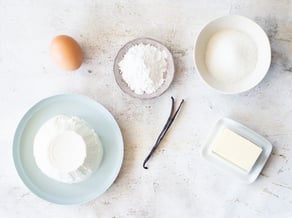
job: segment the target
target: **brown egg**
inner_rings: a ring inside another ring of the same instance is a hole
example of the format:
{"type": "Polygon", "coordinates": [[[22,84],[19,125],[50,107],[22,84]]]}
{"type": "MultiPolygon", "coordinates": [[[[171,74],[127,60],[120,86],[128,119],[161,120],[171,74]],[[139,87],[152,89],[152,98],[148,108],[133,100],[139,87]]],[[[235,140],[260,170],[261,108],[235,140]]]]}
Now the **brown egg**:
{"type": "Polygon", "coordinates": [[[50,53],[52,58],[56,64],[56,65],[65,70],[75,70],[79,68],[81,66],[82,62],[82,52],[81,48],[77,42],[77,41],[72,38],[72,37],[64,35],[60,35],[56,37],[55,37],[51,43],[50,48],[50,53]]]}

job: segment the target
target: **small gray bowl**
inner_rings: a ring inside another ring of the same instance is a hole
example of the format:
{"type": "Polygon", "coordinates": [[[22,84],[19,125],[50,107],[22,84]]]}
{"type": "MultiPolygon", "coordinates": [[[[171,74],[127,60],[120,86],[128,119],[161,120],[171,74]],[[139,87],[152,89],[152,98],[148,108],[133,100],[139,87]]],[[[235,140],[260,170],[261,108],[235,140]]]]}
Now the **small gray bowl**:
{"type": "Polygon", "coordinates": [[[154,98],[159,96],[167,90],[171,83],[174,77],[175,68],[174,65],[173,57],[171,53],[164,45],[157,41],[149,38],[137,38],[125,44],[119,51],[114,61],[114,67],[113,69],[116,81],[121,90],[127,94],[133,97],[141,99],[149,99],[154,98]],[[130,89],[128,85],[123,79],[118,65],[123,58],[124,56],[131,47],[135,45],[141,44],[141,43],[146,45],[147,44],[154,46],[160,50],[166,52],[167,56],[167,70],[164,74],[164,81],[162,85],[160,86],[156,92],[149,94],[143,93],[145,94],[137,94],[132,90],[130,89]]]}

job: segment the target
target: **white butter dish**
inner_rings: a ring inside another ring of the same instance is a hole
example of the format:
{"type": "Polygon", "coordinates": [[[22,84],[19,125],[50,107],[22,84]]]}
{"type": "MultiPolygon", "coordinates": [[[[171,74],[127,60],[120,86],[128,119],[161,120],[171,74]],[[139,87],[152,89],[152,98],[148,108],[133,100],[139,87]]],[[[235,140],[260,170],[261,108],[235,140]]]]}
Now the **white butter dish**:
{"type": "Polygon", "coordinates": [[[242,181],[248,183],[254,182],[262,170],[272,151],[272,146],[270,142],[252,130],[241,124],[237,122],[227,118],[221,118],[216,124],[202,149],[202,156],[207,160],[212,163],[216,166],[235,176],[242,181]],[[214,148],[224,129],[228,129],[238,135],[239,138],[244,138],[253,144],[261,150],[260,154],[256,156],[255,162],[250,170],[245,170],[236,165],[236,163],[227,160],[214,152],[214,148]]]}

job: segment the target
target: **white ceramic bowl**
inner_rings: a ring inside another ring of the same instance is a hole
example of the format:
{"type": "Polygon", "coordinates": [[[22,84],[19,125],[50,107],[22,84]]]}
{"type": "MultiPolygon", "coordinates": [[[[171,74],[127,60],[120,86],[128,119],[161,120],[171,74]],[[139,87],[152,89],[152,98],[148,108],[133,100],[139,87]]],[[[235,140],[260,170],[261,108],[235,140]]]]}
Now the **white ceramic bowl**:
{"type": "Polygon", "coordinates": [[[271,49],[268,37],[261,27],[251,20],[245,17],[236,15],[230,15],[221,17],[212,21],[205,26],[203,28],[198,35],[195,42],[194,51],[194,59],[196,70],[201,78],[208,86],[221,93],[228,94],[234,94],[246,91],[254,87],[262,81],[269,69],[271,61],[271,49]],[[214,78],[208,70],[205,60],[206,55],[206,51],[209,40],[217,33],[223,30],[234,30],[239,31],[247,35],[254,43],[256,47],[257,51],[257,60],[255,68],[251,73],[245,74],[247,75],[235,82],[231,82],[219,80],[214,78]]]}

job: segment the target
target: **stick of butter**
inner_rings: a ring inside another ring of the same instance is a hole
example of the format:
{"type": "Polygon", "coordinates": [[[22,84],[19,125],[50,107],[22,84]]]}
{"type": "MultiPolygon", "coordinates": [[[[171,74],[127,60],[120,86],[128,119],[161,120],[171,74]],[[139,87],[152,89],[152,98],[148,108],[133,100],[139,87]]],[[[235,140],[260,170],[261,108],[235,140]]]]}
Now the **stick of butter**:
{"type": "Polygon", "coordinates": [[[248,172],[250,171],[258,158],[262,152],[262,148],[261,148],[243,137],[232,131],[226,128],[224,128],[218,135],[214,141],[214,145],[212,149],[212,152],[224,159],[239,167],[248,172]]]}

